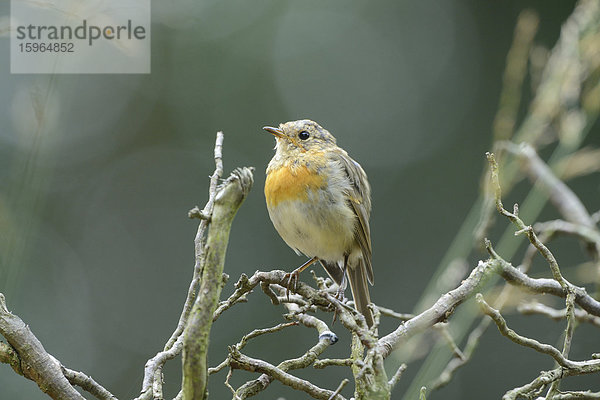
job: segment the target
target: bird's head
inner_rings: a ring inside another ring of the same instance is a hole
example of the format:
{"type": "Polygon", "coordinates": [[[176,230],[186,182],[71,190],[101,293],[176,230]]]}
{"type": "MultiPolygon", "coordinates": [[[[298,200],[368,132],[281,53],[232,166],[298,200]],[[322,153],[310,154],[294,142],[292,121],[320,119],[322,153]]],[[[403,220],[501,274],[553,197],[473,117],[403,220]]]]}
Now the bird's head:
{"type": "Polygon", "coordinates": [[[278,128],[266,126],[262,129],[274,135],[276,139],[276,149],[277,153],[288,156],[313,151],[321,151],[332,147],[336,147],[336,139],[326,130],[317,123],[311,120],[306,119],[302,120],[292,121],[280,124],[278,128]]]}

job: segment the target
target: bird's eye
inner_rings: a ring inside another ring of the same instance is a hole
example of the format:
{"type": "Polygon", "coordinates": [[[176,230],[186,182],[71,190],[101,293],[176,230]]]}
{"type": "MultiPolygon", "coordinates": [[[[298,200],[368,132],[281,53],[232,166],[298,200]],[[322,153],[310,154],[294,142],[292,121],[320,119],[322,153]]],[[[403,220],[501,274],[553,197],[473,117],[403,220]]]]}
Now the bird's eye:
{"type": "Polygon", "coordinates": [[[298,136],[301,140],[305,140],[309,138],[310,136],[310,134],[306,131],[301,131],[298,135],[298,136]]]}

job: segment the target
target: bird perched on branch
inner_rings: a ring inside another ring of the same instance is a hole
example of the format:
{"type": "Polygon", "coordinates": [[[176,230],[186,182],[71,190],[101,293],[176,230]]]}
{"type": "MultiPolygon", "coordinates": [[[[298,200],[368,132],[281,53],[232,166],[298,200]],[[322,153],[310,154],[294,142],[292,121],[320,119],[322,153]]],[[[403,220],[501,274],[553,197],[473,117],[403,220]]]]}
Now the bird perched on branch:
{"type": "Polygon", "coordinates": [[[297,281],[299,273],[318,260],[330,276],[339,286],[342,293],[349,281],[356,308],[363,315],[369,327],[373,326],[373,316],[369,307],[370,299],[367,281],[372,284],[374,279],[371,258],[372,253],[369,220],[371,208],[370,189],[366,174],[360,165],[348,156],[347,152],[337,146],[335,137],[315,122],[310,120],[300,120],[280,124],[278,128],[270,127],[262,128],[276,137],[275,153],[266,170],[265,194],[268,211],[275,228],[285,242],[298,253],[311,257],[308,261],[289,274],[289,284],[297,281]]]}

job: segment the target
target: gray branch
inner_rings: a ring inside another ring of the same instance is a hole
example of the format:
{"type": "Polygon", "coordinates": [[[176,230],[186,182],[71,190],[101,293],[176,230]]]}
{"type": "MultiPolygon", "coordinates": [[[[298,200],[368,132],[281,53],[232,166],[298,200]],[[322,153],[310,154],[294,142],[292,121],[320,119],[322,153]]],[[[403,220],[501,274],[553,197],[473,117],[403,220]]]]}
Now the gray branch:
{"type": "Polygon", "coordinates": [[[185,303],[176,328],[166,344],[163,350],[147,361],[145,366],[141,394],[136,400],[162,399],[162,369],[165,363],[181,353],[183,345],[183,338],[182,334],[187,323],[194,302],[204,260],[205,233],[212,216],[217,190],[218,182],[223,173],[222,149],[224,138],[223,132],[219,131],[216,136],[214,151],[215,169],[210,179],[208,200],[202,211],[197,207],[190,211],[189,217],[197,216],[201,219],[197,231],[195,239],[195,262],[192,280],[189,286],[185,303]]]}
{"type": "MultiPolygon", "coordinates": [[[[208,341],[213,319],[213,314],[217,306],[223,282],[222,277],[229,234],[234,217],[249,191],[253,183],[252,169],[244,168],[234,171],[218,190],[216,197],[206,244],[206,257],[202,271],[199,291],[189,316],[189,320],[184,330],[183,349],[183,376],[182,391],[184,400],[201,399],[205,398],[208,373],[207,359],[208,341]]],[[[197,249],[196,256],[203,259],[203,252],[197,249]]]]}
{"type": "Polygon", "coordinates": [[[391,333],[379,339],[377,346],[383,357],[385,358],[397,347],[402,343],[406,342],[408,339],[439,322],[447,320],[454,311],[456,307],[473,295],[477,289],[481,287],[484,282],[487,275],[494,270],[495,264],[488,261],[480,261],[477,266],[465,280],[455,289],[443,295],[429,308],[423,312],[401,324],[398,328],[391,333]]]}
{"type": "Polygon", "coordinates": [[[20,362],[19,368],[23,376],[34,381],[44,393],[48,394],[51,398],[59,400],[84,400],[83,396],[75,389],[64,375],[59,362],[46,351],[41,343],[24,322],[17,316],[11,313],[7,308],[4,295],[0,293],[0,333],[8,342],[15,352],[20,362]]]}

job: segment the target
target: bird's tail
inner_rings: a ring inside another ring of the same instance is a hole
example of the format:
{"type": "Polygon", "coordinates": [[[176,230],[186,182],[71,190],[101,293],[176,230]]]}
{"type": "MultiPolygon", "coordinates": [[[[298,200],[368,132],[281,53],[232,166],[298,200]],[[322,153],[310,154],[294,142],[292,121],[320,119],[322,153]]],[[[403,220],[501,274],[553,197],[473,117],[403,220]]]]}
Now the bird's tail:
{"type": "Polygon", "coordinates": [[[357,265],[349,265],[347,269],[347,273],[356,309],[364,316],[368,326],[372,327],[374,322],[372,313],[368,306],[370,303],[370,298],[366,270],[363,259],[361,257],[357,265]]]}

